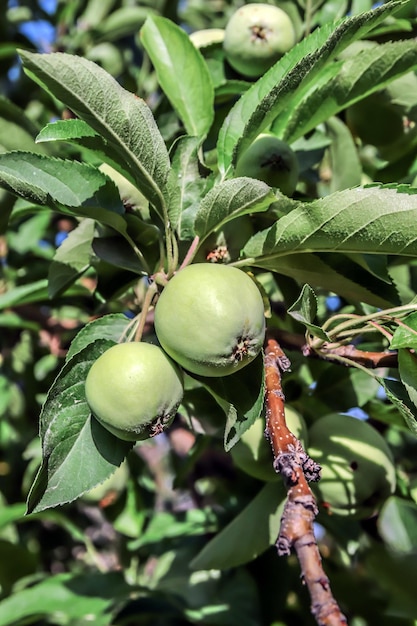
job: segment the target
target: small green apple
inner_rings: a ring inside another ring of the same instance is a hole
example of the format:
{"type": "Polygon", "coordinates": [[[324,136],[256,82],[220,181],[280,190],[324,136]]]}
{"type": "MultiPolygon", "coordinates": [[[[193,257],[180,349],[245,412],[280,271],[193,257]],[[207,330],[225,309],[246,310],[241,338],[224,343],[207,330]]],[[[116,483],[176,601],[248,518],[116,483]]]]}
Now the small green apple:
{"type": "Polygon", "coordinates": [[[288,144],[269,133],[264,133],[259,135],[238,159],[235,170],[235,176],[246,176],[258,179],[263,181],[272,187],[276,187],[285,195],[290,196],[294,193],[299,177],[299,164],[295,153],[288,144]]]}
{"type": "Polygon", "coordinates": [[[332,413],[318,419],[309,430],[309,454],[313,460],[320,464],[322,468],[320,481],[312,485],[324,510],[331,514],[343,516],[351,516],[358,519],[369,517],[377,511],[388,496],[394,492],[396,484],[396,473],[390,448],[380,433],[368,423],[349,415],[332,413]]]}
{"type": "Polygon", "coordinates": [[[264,74],[269,68],[296,44],[296,34],[292,21],[285,11],[271,4],[259,3],[251,3],[243,6],[233,13],[226,25],[223,44],[225,57],[232,68],[242,75],[251,78],[257,78],[264,74]]]}
{"type": "Polygon", "coordinates": [[[195,263],[177,272],[164,288],[156,304],[154,321],[156,334],[161,345],[170,356],[189,372],[204,376],[222,376],[232,374],[251,362],[262,349],[265,332],[265,322],[263,298],[256,284],[248,274],[233,266],[207,263],[195,263]]]}
{"type": "Polygon", "coordinates": [[[146,438],[163,430],[172,420],[183,397],[183,379],[181,370],[165,353],[159,346],[142,342],[128,342],[114,345],[102,354],[92,365],[87,375],[85,386],[86,400],[94,416],[106,429],[123,440],[132,441],[146,438]]]}

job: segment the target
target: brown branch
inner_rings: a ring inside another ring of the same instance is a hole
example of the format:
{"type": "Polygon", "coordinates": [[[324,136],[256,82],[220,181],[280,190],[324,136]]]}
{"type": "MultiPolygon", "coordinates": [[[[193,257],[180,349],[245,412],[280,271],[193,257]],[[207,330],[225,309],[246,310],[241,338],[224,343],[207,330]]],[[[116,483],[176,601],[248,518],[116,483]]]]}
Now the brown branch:
{"type": "Polygon", "coordinates": [[[318,480],[320,475],[320,467],[309,458],[298,439],[288,429],[285,418],[285,404],[281,381],[281,372],[289,368],[289,361],[276,340],[269,337],[266,344],[265,355],[266,394],[266,433],[273,449],[275,469],[282,474],[287,490],[287,500],[281,520],[281,525],[277,545],[278,555],[288,555],[293,548],[299,560],[304,582],[309,590],[311,601],[311,610],[319,626],[346,626],[347,622],[331,592],[328,578],[323,569],[321,558],[314,533],[313,525],[317,510],[315,499],[307,481],[318,480]]]}
{"type": "Polygon", "coordinates": [[[357,348],[351,344],[334,347],[328,347],[324,344],[318,353],[305,342],[305,337],[302,335],[282,330],[272,329],[270,332],[280,344],[285,349],[301,351],[304,356],[319,358],[326,360],[332,360],[332,356],[341,356],[370,369],[374,369],[382,367],[398,368],[398,355],[397,351],[365,351],[357,348]]]}

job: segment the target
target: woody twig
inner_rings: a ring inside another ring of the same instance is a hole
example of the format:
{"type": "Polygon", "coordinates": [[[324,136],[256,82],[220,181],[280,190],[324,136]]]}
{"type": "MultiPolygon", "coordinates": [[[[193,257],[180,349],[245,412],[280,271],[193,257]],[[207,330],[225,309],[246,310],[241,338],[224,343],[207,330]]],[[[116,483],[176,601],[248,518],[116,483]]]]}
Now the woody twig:
{"type": "Polygon", "coordinates": [[[308,483],[319,479],[320,467],[309,458],[298,439],[288,429],[285,418],[285,404],[281,381],[281,372],[289,369],[289,361],[276,340],[268,337],[265,352],[266,396],[266,433],[270,441],[274,456],[274,467],[283,477],[287,490],[287,499],[281,521],[280,533],[276,544],[279,555],[287,555],[293,549],[297,555],[300,565],[304,582],[309,590],[311,601],[311,611],[319,626],[346,626],[347,622],[331,592],[329,581],[323,569],[321,558],[314,533],[313,523],[317,512],[316,501],[308,483]]]}

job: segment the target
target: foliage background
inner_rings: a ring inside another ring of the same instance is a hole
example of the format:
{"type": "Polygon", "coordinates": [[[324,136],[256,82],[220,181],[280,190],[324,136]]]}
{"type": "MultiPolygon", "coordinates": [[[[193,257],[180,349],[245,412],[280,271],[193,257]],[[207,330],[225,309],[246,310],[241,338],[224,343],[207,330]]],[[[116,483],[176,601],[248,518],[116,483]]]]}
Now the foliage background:
{"type": "MultiPolygon", "coordinates": [[[[6,191],[0,191],[2,272],[0,300],[1,351],[0,496],[0,624],[142,624],[313,625],[307,594],[299,579],[299,565],[294,557],[278,559],[273,544],[277,534],[283,493],[278,482],[264,483],[240,470],[223,448],[224,417],[217,404],[199,389],[190,390],[182,413],[188,418],[199,417],[196,434],[180,421],[169,434],[138,445],[111,481],[69,504],[25,516],[26,500],[42,459],[37,427],[43,401],[64,362],[71,341],[86,323],[104,314],[120,315],[116,319],[129,319],[142,295],[128,287],[131,274],[99,259],[92,268],[76,267],[80,279],[49,297],[48,280],[52,260],[78,220],[46,209],[34,212],[6,191]]],[[[396,495],[388,500],[380,516],[359,522],[320,514],[316,528],[325,567],[335,595],[353,626],[415,625],[417,618],[416,596],[417,443],[397,405],[388,401],[385,390],[365,373],[316,360],[305,361],[296,349],[288,350],[293,370],[285,376],[284,389],[288,404],[302,412],[308,424],[329,411],[349,412],[372,421],[389,443],[396,461],[398,484],[396,495]]],[[[222,26],[239,3],[216,0],[125,2],[116,0],[55,2],[1,2],[0,45],[0,151],[21,150],[73,159],[83,159],[76,146],[58,143],[35,143],[35,137],[48,122],[68,116],[64,106],[39,88],[22,70],[15,48],[43,51],[60,50],[96,61],[128,90],[142,97],[150,106],[168,147],[180,133],[180,120],[163,93],[139,34],[148,14],[161,14],[189,31],[222,26]]],[[[346,136],[343,112],[318,132],[293,141],[304,168],[304,190],[320,197],[365,182],[412,183],[416,174],[416,141],[395,147],[387,157],[368,145],[361,150],[346,136]]],[[[372,289],[384,307],[397,291],[400,303],[412,301],[416,290],[416,261],[397,256],[387,262],[393,285],[380,279],[386,268],[372,266],[375,282],[372,289]]],[[[300,33],[307,23],[311,29],[372,8],[366,1],[280,2],[299,19],[300,33]]],[[[279,329],[302,335],[304,327],[284,310],[297,300],[301,288],[292,275],[282,275],[271,291],[268,271],[260,275],[272,295],[272,316],[279,329]]],[[[216,135],[231,104],[226,100],[248,88],[238,76],[224,76],[215,53],[208,61],[218,88],[214,122],[205,147],[209,164],[216,135]]],[[[317,325],[323,324],[334,311],[368,312],[370,305],[322,288],[317,290],[317,325]]],[[[405,18],[389,19],[374,37],[412,39],[416,28],[412,2],[405,18]]],[[[363,275],[359,263],[345,268],[345,272],[362,288],[369,288],[369,274],[363,275]]],[[[407,87],[407,113],[411,120],[417,108],[417,92],[407,87]]],[[[338,259],[329,251],[326,264],[337,268],[338,259]]],[[[384,378],[398,380],[397,371],[384,371],[384,378]]]]}

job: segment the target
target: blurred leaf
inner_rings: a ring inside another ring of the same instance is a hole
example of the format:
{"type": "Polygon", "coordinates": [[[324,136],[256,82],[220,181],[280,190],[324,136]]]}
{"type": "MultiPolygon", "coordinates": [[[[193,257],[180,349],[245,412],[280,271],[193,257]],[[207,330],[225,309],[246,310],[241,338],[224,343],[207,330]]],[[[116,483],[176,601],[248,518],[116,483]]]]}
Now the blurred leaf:
{"type": "Polygon", "coordinates": [[[90,265],[93,254],[91,246],[95,228],[94,220],[84,219],[76,228],[69,232],[67,237],[58,248],[49,269],[48,276],[48,289],[50,297],[53,298],[68,286],[74,282],[87,270],[90,265]]]}
{"type": "Polygon", "coordinates": [[[108,626],[110,617],[110,611],[117,601],[129,595],[129,588],[120,572],[112,572],[103,574],[94,572],[76,575],[70,573],[56,574],[30,587],[23,589],[0,602],[0,626],[9,626],[15,623],[32,623],[34,618],[50,617],[62,624],[60,616],[65,615],[65,623],[70,619],[80,624],[92,621],[99,626],[108,626]]]}
{"type": "Polygon", "coordinates": [[[216,534],[190,563],[191,568],[195,570],[224,569],[228,570],[253,560],[275,543],[278,537],[286,494],[283,483],[267,483],[246,507],[225,527],[216,534]]]}
{"type": "Polygon", "coordinates": [[[167,150],[150,109],[142,99],[122,88],[113,77],[91,61],[64,53],[36,54],[20,51],[24,67],[29,76],[67,105],[75,114],[86,122],[110,144],[119,156],[142,192],[163,216],[165,204],[166,182],[170,166],[167,150]]]}
{"type": "Polygon", "coordinates": [[[252,178],[238,177],[218,184],[205,195],[201,201],[200,207],[196,215],[194,227],[201,240],[220,227],[235,218],[246,214],[266,211],[272,202],[276,200],[276,194],[266,183],[252,178]]]}
{"type": "Polygon", "coordinates": [[[149,16],[156,13],[151,7],[129,6],[123,6],[112,12],[101,23],[96,25],[94,34],[96,42],[105,41],[115,41],[132,34],[136,34],[149,16]]]}
{"type": "Polygon", "coordinates": [[[417,505],[407,500],[392,496],[386,502],[382,508],[378,517],[378,530],[385,543],[393,550],[399,552],[409,553],[417,551],[417,505]]]}
{"type": "Polygon", "coordinates": [[[185,31],[170,20],[159,16],[150,16],[146,21],[141,30],[141,40],[155,68],[160,85],[184,124],[187,134],[203,139],[212,125],[214,112],[214,90],[207,66],[201,54],[193,44],[185,31]]]}
{"type": "Polygon", "coordinates": [[[100,339],[75,354],[64,366],[49,391],[41,413],[40,433],[42,442],[43,463],[28,497],[28,513],[37,512],[47,508],[72,501],[110,476],[124,459],[133,444],[114,437],[92,417],[85,398],[84,387],[87,374],[93,362],[107,349],[116,343],[108,339],[100,339]]]}
{"type": "Polygon", "coordinates": [[[29,151],[43,153],[47,153],[47,149],[43,146],[37,146],[35,143],[35,137],[38,132],[38,128],[17,105],[0,94],[0,152],[15,150],[29,151]]]}

